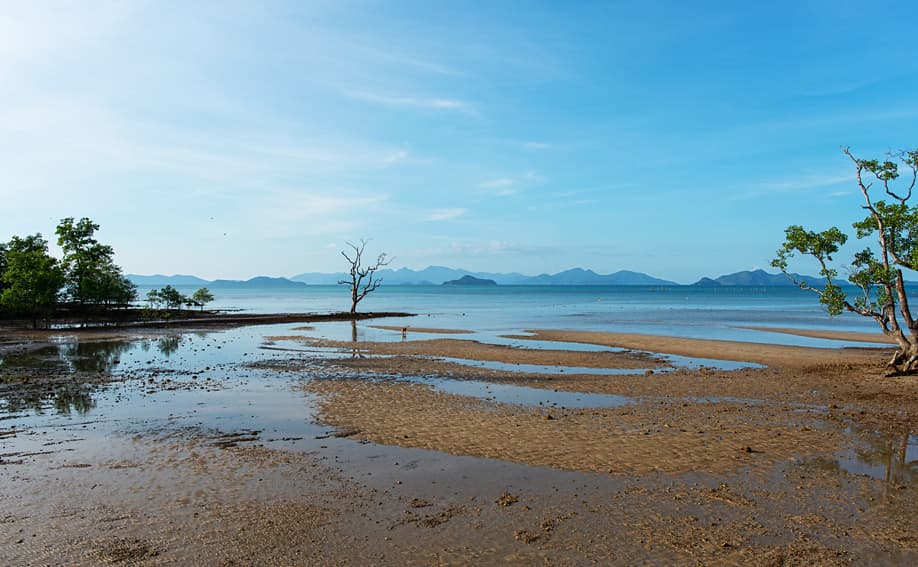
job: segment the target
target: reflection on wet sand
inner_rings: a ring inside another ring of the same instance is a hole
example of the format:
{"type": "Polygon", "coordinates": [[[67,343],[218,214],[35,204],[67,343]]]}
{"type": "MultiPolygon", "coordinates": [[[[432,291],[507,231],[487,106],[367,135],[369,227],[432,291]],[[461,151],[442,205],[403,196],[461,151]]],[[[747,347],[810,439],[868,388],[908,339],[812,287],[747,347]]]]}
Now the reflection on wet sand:
{"type": "Polygon", "coordinates": [[[888,483],[896,485],[918,486],[918,436],[912,434],[910,429],[906,428],[897,433],[891,434],[883,434],[879,432],[867,432],[868,446],[855,449],[854,465],[850,459],[844,461],[843,467],[850,470],[883,479],[888,483]]]}

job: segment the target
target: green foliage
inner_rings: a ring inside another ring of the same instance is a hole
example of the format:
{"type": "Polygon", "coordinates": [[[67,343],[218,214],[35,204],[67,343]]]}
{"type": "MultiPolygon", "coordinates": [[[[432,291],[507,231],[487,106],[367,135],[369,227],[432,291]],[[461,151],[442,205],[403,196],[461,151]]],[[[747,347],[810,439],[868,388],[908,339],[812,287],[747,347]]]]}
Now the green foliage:
{"type": "Polygon", "coordinates": [[[170,285],[166,285],[165,288],[150,290],[147,295],[147,300],[153,307],[160,307],[168,309],[179,309],[181,306],[190,303],[188,298],[170,285]]]}
{"type": "Polygon", "coordinates": [[[7,265],[7,261],[6,257],[7,247],[5,243],[0,243],[0,294],[6,285],[3,282],[3,274],[5,273],[7,265]]]}
{"type": "Polygon", "coordinates": [[[214,297],[210,291],[206,288],[200,288],[194,292],[194,293],[190,298],[194,305],[199,306],[203,310],[204,306],[208,303],[213,301],[214,297]]]}
{"type": "Polygon", "coordinates": [[[73,217],[62,219],[56,230],[58,242],[64,253],[61,264],[64,270],[66,279],[66,292],[69,299],[80,304],[103,305],[126,305],[136,299],[136,287],[121,272],[121,268],[113,263],[114,252],[111,246],[100,244],[93,236],[100,226],[86,217],[75,223],[73,217]]]}
{"type": "Polygon", "coordinates": [[[825,307],[828,313],[833,316],[840,315],[843,311],[846,299],[846,295],[839,286],[832,283],[827,283],[820,295],[820,301],[825,307]]]}
{"type": "MultiPolygon", "coordinates": [[[[798,254],[808,255],[816,258],[820,265],[820,275],[827,279],[828,283],[820,294],[820,301],[831,315],[837,315],[843,312],[846,296],[843,290],[832,282],[837,276],[837,271],[829,267],[832,257],[847,240],[847,236],[835,226],[819,233],[806,230],[798,225],[792,225],[785,230],[786,239],[783,245],[777,252],[776,258],[770,264],[786,273],[789,259],[798,254]]],[[[797,282],[801,288],[810,289],[806,281],[797,282]]]]}
{"type": "Polygon", "coordinates": [[[12,313],[30,316],[33,320],[33,325],[37,323],[37,318],[53,312],[64,280],[63,273],[56,259],[48,254],[47,242],[39,234],[22,238],[13,236],[5,250],[5,266],[2,275],[3,288],[0,294],[0,305],[5,310],[12,313]]]}

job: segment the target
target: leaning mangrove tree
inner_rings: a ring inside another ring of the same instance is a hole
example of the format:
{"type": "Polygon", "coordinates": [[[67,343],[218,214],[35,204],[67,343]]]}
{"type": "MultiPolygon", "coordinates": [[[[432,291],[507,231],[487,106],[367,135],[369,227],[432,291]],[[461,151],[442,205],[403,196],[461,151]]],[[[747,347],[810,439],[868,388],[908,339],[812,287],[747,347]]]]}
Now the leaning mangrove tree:
{"type": "Polygon", "coordinates": [[[918,271],[918,206],[911,203],[918,173],[918,150],[895,152],[883,160],[868,160],[855,157],[847,147],[842,150],[854,165],[858,190],[864,199],[861,208],[866,212],[865,218],[853,224],[858,239],[868,239],[868,246],[853,255],[847,279],[857,290],[849,296],[849,291],[839,284],[838,271],[833,266],[833,257],[847,241],[847,235],[835,226],[822,232],[809,231],[798,225],[787,227],[786,238],[772,265],[791,277],[800,288],[815,291],[831,316],[845,311],[874,319],[885,335],[894,340],[898,347],[888,365],[894,373],[910,373],[918,370],[918,324],[911,312],[903,270],[918,271]],[[787,273],[788,260],[796,254],[811,256],[819,263],[824,285],[812,285],[787,273]]]}

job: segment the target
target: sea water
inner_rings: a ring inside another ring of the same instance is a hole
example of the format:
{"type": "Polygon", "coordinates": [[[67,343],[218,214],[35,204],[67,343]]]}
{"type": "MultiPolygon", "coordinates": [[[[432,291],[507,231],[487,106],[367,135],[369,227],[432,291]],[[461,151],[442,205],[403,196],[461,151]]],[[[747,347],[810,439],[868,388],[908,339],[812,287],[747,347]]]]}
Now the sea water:
{"type": "MultiPolygon", "coordinates": [[[[831,318],[819,303],[815,293],[794,287],[594,286],[494,286],[472,287],[421,285],[384,285],[359,304],[360,311],[392,311],[414,313],[417,317],[379,322],[383,324],[470,330],[495,336],[530,329],[555,329],[618,332],[829,347],[850,346],[846,341],[834,341],[752,330],[743,327],[762,327],[844,331],[877,332],[876,324],[870,319],[847,313],[831,318]]],[[[324,313],[349,310],[349,290],[344,286],[266,287],[214,288],[215,301],[207,306],[211,309],[240,310],[247,313],[324,313]]],[[[361,340],[370,332],[367,323],[361,325],[361,340]]],[[[139,293],[142,298],[151,287],[140,287],[139,293]]],[[[193,293],[194,289],[178,288],[184,293],[193,293]]]]}

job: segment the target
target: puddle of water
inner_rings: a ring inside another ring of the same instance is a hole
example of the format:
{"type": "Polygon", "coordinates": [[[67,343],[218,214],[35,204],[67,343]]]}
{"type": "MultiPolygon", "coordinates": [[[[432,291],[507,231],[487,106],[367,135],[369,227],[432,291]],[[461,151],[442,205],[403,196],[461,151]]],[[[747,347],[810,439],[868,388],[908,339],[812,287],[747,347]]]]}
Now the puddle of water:
{"type": "MultiPolygon", "coordinates": [[[[673,368],[656,371],[670,371],[675,368],[694,369],[707,368],[720,370],[761,369],[764,365],[742,361],[688,357],[676,355],[648,352],[584,343],[542,340],[522,338],[531,333],[521,330],[513,332],[496,334],[484,332],[473,332],[461,335],[437,333],[410,334],[410,340],[430,340],[437,339],[470,340],[485,344],[537,350],[565,350],[577,352],[607,352],[618,353],[631,352],[668,363],[673,368]]],[[[403,341],[400,331],[389,330],[337,322],[315,324],[305,335],[313,338],[340,341],[398,342],[403,341]]],[[[649,369],[591,369],[587,372],[580,368],[545,365],[523,365],[495,363],[494,370],[517,372],[546,373],[587,373],[609,375],[641,374],[649,369]]],[[[458,364],[477,364],[478,361],[453,360],[458,364]]]]}
{"type": "Polygon", "coordinates": [[[566,408],[586,408],[619,407],[635,402],[629,397],[616,395],[559,391],[508,384],[495,384],[481,381],[448,379],[433,377],[410,378],[411,382],[426,384],[435,390],[446,393],[477,398],[498,403],[566,408]]]}
{"type": "Polygon", "coordinates": [[[671,368],[656,369],[644,368],[606,368],[578,367],[554,365],[541,365],[477,360],[446,357],[430,357],[431,359],[444,362],[505,372],[541,374],[578,374],[611,375],[618,376],[643,374],[647,372],[660,372],[671,371],[671,368]]]}
{"type": "Polygon", "coordinates": [[[906,431],[894,438],[876,433],[869,436],[866,444],[839,452],[835,457],[840,468],[851,474],[864,475],[892,483],[913,486],[918,485],[918,435],[906,431]]]}
{"type": "Polygon", "coordinates": [[[556,365],[541,365],[477,360],[446,357],[431,357],[432,359],[466,366],[479,367],[497,371],[521,373],[546,374],[584,374],[617,376],[672,372],[679,368],[692,369],[710,368],[724,370],[764,368],[763,365],[743,362],[681,357],[666,355],[659,355],[660,358],[670,363],[671,366],[659,368],[606,368],[580,367],[556,365]]]}
{"type": "MultiPolygon", "coordinates": [[[[590,352],[631,352],[638,355],[645,355],[651,358],[669,363],[673,367],[678,368],[693,369],[707,368],[721,370],[760,369],[765,368],[765,365],[743,361],[690,357],[671,354],[657,353],[582,343],[511,338],[504,336],[493,338],[505,342],[496,344],[505,344],[522,348],[530,348],[550,350],[566,350],[590,352]]],[[[525,337],[528,333],[522,332],[518,334],[525,337]]]]}

